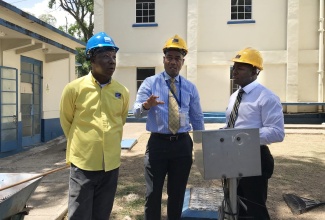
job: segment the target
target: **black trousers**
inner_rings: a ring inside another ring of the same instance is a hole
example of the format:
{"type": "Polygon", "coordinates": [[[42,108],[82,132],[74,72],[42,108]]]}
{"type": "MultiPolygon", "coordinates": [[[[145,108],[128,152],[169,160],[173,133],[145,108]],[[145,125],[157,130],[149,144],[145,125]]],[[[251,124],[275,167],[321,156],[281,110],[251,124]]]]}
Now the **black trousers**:
{"type": "Polygon", "coordinates": [[[187,132],[175,138],[169,138],[165,136],[157,134],[151,134],[147,146],[144,163],[145,167],[146,194],[145,213],[145,220],[161,220],[161,210],[162,192],[166,174],[167,176],[167,195],[168,193],[167,210],[168,220],[179,220],[181,216],[185,192],[188,179],[192,163],[192,155],[193,143],[191,138],[187,132]]]}
{"type": "Polygon", "coordinates": [[[237,194],[241,199],[247,207],[247,212],[243,207],[239,206],[239,220],[245,219],[264,220],[269,220],[270,218],[266,205],[267,197],[268,183],[268,179],[272,176],[274,168],[274,161],[273,157],[270,152],[268,147],[262,144],[261,149],[261,156],[262,174],[261,176],[245,177],[240,179],[237,190],[237,194]]]}
{"type": "Polygon", "coordinates": [[[119,172],[119,168],[109,171],[89,171],[83,170],[79,168],[72,164],[70,170],[69,191],[69,195],[68,210],[69,220],[98,220],[109,219],[113,205],[117,186],[119,172]]]}

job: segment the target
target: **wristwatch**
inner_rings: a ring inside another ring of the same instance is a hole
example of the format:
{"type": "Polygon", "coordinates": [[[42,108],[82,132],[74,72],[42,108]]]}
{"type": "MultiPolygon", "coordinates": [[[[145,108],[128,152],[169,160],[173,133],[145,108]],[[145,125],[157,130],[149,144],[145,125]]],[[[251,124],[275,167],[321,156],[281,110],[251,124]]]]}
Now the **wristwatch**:
{"type": "Polygon", "coordinates": [[[149,110],[150,108],[149,109],[145,108],[144,104],[142,104],[142,108],[145,110],[149,110]]]}

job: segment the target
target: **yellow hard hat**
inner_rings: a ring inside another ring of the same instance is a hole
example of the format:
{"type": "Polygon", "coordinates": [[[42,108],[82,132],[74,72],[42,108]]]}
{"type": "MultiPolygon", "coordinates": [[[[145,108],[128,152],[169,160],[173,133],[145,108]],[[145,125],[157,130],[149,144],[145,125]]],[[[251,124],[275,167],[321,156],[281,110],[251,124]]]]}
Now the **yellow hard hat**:
{"type": "Polygon", "coordinates": [[[248,47],[244,49],[239,51],[236,56],[231,60],[234,62],[247,63],[252,65],[260,70],[263,70],[263,59],[260,52],[254,48],[248,47]]]}
{"type": "Polygon", "coordinates": [[[184,56],[188,53],[188,49],[185,41],[180,37],[176,34],[175,36],[167,40],[164,47],[163,46],[163,51],[165,54],[168,50],[169,49],[175,49],[180,51],[184,56]]]}

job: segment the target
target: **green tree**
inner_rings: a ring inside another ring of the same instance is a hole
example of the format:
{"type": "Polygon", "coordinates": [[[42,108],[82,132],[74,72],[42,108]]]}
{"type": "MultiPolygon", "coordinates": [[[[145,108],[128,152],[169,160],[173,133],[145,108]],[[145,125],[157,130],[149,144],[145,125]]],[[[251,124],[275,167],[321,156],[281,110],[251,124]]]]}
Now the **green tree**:
{"type": "Polygon", "coordinates": [[[57,21],[57,20],[53,15],[49,14],[41,14],[38,18],[43,21],[53,26],[55,26],[57,21]]]}
{"type": "Polygon", "coordinates": [[[49,8],[53,9],[54,6],[57,6],[61,7],[64,11],[68,12],[75,20],[75,22],[78,27],[83,35],[82,39],[81,40],[87,41],[92,35],[93,37],[94,21],[94,1],[92,0],[49,0],[49,5],[48,3],[49,8]]]}
{"type": "MultiPolygon", "coordinates": [[[[67,27],[61,26],[57,28],[85,42],[87,42],[89,38],[93,37],[94,23],[94,0],[49,0],[49,5],[48,3],[49,8],[53,9],[53,7],[57,6],[61,7],[64,11],[68,12],[76,21],[72,24],[67,25],[66,23],[67,27]]],[[[85,49],[81,48],[77,48],[76,62],[80,63],[82,65],[78,69],[79,75],[82,76],[88,74],[89,69],[90,65],[86,60],[85,49]]]]}

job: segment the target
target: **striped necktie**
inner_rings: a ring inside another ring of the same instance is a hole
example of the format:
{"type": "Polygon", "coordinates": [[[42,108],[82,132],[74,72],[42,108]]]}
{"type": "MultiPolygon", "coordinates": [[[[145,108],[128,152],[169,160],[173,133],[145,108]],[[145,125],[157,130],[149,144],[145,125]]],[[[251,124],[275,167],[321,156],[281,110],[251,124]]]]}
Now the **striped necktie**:
{"type": "Polygon", "coordinates": [[[169,118],[168,122],[169,130],[174,134],[176,134],[179,129],[180,125],[179,112],[178,104],[175,98],[172,93],[172,91],[175,95],[175,97],[177,93],[176,92],[175,80],[176,79],[172,78],[170,80],[170,87],[171,91],[169,91],[169,107],[168,112],[169,112],[168,116],[169,118]]]}
{"type": "Polygon", "coordinates": [[[235,123],[238,116],[238,111],[240,103],[242,99],[242,95],[244,92],[244,90],[242,89],[240,89],[237,96],[236,100],[231,113],[229,119],[227,126],[229,128],[234,128],[235,123]]]}

